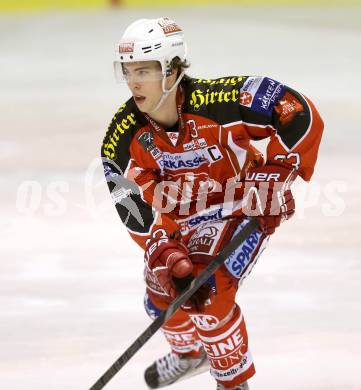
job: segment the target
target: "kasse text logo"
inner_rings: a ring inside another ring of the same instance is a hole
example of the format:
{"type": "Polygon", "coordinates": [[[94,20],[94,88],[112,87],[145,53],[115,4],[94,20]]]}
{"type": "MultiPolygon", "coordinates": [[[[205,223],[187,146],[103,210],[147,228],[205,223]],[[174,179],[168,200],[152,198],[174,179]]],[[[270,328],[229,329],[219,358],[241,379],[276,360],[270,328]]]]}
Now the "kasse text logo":
{"type": "Polygon", "coordinates": [[[201,153],[196,153],[192,151],[181,153],[163,153],[162,158],[158,159],[158,163],[162,169],[173,170],[177,170],[191,168],[197,168],[203,164],[208,163],[208,159],[206,158],[205,154],[201,153]]]}

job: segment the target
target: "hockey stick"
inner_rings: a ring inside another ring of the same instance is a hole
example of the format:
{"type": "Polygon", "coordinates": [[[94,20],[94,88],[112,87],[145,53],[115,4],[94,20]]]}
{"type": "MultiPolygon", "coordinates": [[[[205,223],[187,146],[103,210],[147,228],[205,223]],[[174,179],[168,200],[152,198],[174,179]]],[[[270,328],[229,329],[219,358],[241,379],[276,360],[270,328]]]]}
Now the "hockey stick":
{"type": "Polygon", "coordinates": [[[251,234],[254,229],[258,227],[258,223],[256,218],[251,218],[249,222],[233,239],[225,248],[216,255],[211,263],[193,280],[185,291],[180,295],[168,306],[167,310],[163,311],[159,317],[150,324],[150,325],[110,367],[97,381],[89,390],[101,390],[134,355],[160,328],[209,278],[225,261],[247,237],[251,234]]]}

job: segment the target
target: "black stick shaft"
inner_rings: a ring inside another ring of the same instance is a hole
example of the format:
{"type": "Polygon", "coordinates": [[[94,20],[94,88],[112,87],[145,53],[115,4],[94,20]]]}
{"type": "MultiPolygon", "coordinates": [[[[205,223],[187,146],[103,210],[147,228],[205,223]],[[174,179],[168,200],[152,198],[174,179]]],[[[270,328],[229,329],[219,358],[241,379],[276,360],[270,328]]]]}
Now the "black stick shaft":
{"type": "Polygon", "coordinates": [[[232,240],[219,254],[215,256],[212,262],[194,279],[186,290],[174,300],[162,314],[155,320],[151,324],[109,368],[97,381],[89,390],[101,390],[116,374],[135,354],[162,326],[209,278],[225,261],[250,234],[259,226],[256,218],[251,218],[249,222],[232,240]]]}

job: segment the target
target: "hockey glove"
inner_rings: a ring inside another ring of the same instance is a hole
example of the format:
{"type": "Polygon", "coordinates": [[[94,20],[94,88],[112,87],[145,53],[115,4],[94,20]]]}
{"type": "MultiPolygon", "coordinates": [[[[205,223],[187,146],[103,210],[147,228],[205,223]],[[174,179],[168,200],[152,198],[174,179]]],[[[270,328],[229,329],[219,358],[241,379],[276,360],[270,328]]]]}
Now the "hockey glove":
{"type": "Polygon", "coordinates": [[[257,216],[260,228],[264,234],[273,234],[282,221],[291,218],[295,211],[295,202],[290,187],[297,175],[294,169],[288,166],[271,163],[262,167],[252,168],[248,170],[244,181],[245,185],[245,196],[247,203],[243,210],[244,214],[250,216],[257,216]]]}
{"type": "Polygon", "coordinates": [[[167,238],[162,238],[156,241],[152,241],[145,252],[145,260],[149,268],[156,277],[160,285],[167,294],[174,298],[175,298],[177,294],[176,287],[173,280],[173,277],[179,278],[183,278],[190,275],[194,266],[188,256],[188,251],[184,244],[178,241],[167,238]]]}
{"type": "MultiPolygon", "coordinates": [[[[162,287],[166,294],[174,298],[181,293],[187,288],[194,278],[192,274],[193,265],[188,256],[188,250],[184,244],[177,240],[164,237],[156,241],[152,241],[145,252],[145,260],[149,268],[156,277],[160,286],[162,287]]],[[[189,300],[189,304],[198,311],[203,311],[205,301],[209,298],[210,290],[207,286],[202,286],[189,300]]]]}

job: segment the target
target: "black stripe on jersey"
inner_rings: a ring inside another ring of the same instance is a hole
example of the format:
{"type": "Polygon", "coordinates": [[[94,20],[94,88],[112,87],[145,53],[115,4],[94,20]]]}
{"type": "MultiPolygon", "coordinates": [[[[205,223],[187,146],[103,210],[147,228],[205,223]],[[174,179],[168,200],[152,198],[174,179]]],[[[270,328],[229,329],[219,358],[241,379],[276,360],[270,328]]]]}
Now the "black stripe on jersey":
{"type": "Polygon", "coordinates": [[[264,114],[255,111],[251,108],[241,105],[239,105],[240,117],[241,115],[242,120],[248,124],[252,124],[264,126],[270,125],[274,126],[270,122],[270,117],[264,114]]]}
{"type": "Polygon", "coordinates": [[[137,184],[125,178],[120,168],[114,161],[103,158],[104,173],[113,202],[120,217],[127,228],[134,232],[141,233],[148,233],[154,220],[154,216],[151,206],[144,202],[140,194],[140,189],[137,184]]]}
{"type": "Polygon", "coordinates": [[[155,218],[151,207],[147,204],[141,199],[140,195],[136,195],[130,194],[128,199],[119,204],[116,204],[116,208],[119,216],[126,227],[133,232],[138,233],[149,233],[155,218]],[[137,210],[139,212],[134,212],[137,210]]]}
{"type": "Polygon", "coordinates": [[[130,159],[130,145],[138,130],[143,127],[146,122],[140,114],[131,98],[127,103],[120,108],[113,118],[103,142],[101,152],[106,180],[109,189],[118,214],[128,229],[136,233],[148,233],[154,221],[154,217],[152,207],[143,201],[140,194],[140,190],[137,184],[123,177],[123,174],[127,169],[130,159]]]}

